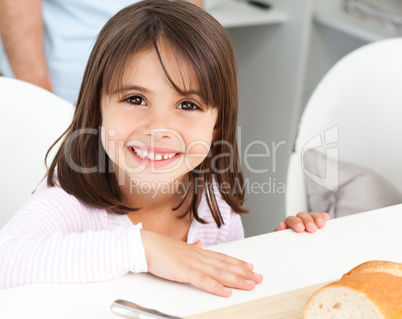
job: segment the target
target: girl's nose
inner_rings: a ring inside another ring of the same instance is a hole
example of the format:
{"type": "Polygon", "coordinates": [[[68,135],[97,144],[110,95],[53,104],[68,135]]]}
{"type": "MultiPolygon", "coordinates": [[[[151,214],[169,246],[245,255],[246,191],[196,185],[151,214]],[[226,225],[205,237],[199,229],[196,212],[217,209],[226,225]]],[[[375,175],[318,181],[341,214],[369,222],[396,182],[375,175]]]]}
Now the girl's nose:
{"type": "Polygon", "coordinates": [[[151,128],[149,133],[147,134],[155,138],[172,138],[177,136],[178,134],[178,132],[174,130],[167,127],[161,127],[157,128],[151,128]]]}
{"type": "Polygon", "coordinates": [[[143,126],[143,132],[144,134],[160,138],[166,138],[173,137],[177,135],[177,133],[174,128],[174,120],[169,112],[153,109],[155,110],[150,110],[144,119],[143,126]]]}

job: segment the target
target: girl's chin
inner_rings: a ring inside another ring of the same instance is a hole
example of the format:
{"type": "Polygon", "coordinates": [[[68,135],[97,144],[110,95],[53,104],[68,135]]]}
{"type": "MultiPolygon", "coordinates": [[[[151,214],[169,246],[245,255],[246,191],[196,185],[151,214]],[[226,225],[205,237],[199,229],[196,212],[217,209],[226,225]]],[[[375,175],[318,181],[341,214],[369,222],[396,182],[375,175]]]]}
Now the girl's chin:
{"type": "Polygon", "coordinates": [[[158,176],[158,174],[153,174],[150,176],[148,174],[140,176],[130,176],[128,186],[131,194],[145,195],[149,195],[156,196],[160,194],[172,194],[185,193],[186,184],[183,181],[183,176],[162,175],[158,176]]]}

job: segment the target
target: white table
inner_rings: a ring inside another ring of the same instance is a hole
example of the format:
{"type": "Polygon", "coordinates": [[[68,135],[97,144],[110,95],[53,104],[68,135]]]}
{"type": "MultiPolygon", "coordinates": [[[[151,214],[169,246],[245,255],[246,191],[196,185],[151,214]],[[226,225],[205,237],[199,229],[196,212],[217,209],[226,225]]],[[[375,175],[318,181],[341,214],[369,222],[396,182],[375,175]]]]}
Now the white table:
{"type": "Polygon", "coordinates": [[[250,292],[242,291],[234,291],[231,297],[225,298],[214,296],[187,285],[175,283],[160,279],[148,274],[131,274],[116,280],[89,284],[36,284],[7,289],[0,291],[0,318],[62,318],[98,318],[119,318],[110,312],[110,306],[115,299],[124,299],[135,302],[145,307],[153,308],[172,315],[186,316],[240,303],[336,279],[356,265],[369,260],[386,260],[402,262],[402,204],[382,209],[350,216],[329,221],[326,227],[313,234],[306,233],[298,234],[290,230],[266,234],[209,248],[226,253],[253,263],[256,271],[264,274],[264,282],[250,292]]]}

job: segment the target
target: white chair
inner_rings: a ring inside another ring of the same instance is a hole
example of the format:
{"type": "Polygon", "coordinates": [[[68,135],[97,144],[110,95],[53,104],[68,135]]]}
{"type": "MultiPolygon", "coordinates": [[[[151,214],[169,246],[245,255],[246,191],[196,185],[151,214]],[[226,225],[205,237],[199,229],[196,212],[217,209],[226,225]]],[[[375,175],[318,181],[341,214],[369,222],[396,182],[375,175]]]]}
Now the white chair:
{"type": "MultiPolygon", "coordinates": [[[[0,172],[0,229],[27,200],[44,176],[46,169],[44,161],[45,155],[48,149],[65,130],[71,121],[73,113],[73,105],[51,93],[41,88],[25,82],[0,76],[0,102],[1,114],[0,121],[1,143],[0,172]]],[[[54,155],[53,151],[50,160],[54,155]]]]}
{"type": "Polygon", "coordinates": [[[290,159],[287,179],[286,216],[293,215],[300,211],[305,211],[309,210],[305,183],[308,173],[303,167],[303,155],[308,150],[320,145],[327,149],[326,155],[331,158],[339,157],[339,161],[344,161],[365,167],[380,175],[396,187],[398,191],[402,193],[402,38],[393,38],[372,43],[364,46],[352,52],[340,60],[323,78],[312,95],[306,107],[301,119],[295,145],[295,150],[290,159]]]}

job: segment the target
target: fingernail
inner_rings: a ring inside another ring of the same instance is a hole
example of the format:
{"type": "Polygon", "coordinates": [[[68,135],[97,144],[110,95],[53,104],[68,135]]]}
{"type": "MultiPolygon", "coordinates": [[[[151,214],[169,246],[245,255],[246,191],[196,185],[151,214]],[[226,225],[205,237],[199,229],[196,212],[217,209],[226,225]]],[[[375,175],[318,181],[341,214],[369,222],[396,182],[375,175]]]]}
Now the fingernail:
{"type": "Polygon", "coordinates": [[[253,281],[249,280],[245,280],[245,283],[248,285],[253,285],[256,283],[253,281]]]}
{"type": "Polygon", "coordinates": [[[253,268],[254,270],[254,266],[251,264],[250,263],[246,263],[246,267],[252,270],[253,268]]]}
{"type": "Polygon", "coordinates": [[[317,228],[315,224],[311,222],[310,222],[306,224],[306,227],[311,230],[316,229],[317,228]]]}
{"type": "Polygon", "coordinates": [[[231,293],[231,289],[230,289],[226,287],[223,288],[225,289],[223,289],[225,293],[230,294],[231,293]]]}
{"type": "Polygon", "coordinates": [[[301,223],[297,223],[295,226],[295,227],[300,228],[304,227],[303,226],[303,224],[301,223]]]}
{"type": "Polygon", "coordinates": [[[262,277],[262,275],[255,273],[254,274],[254,278],[259,279],[263,278],[262,277]]]}
{"type": "Polygon", "coordinates": [[[324,225],[325,225],[325,221],[321,218],[318,218],[316,222],[319,224],[324,225]]]}

